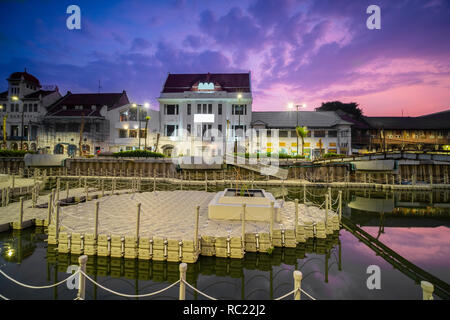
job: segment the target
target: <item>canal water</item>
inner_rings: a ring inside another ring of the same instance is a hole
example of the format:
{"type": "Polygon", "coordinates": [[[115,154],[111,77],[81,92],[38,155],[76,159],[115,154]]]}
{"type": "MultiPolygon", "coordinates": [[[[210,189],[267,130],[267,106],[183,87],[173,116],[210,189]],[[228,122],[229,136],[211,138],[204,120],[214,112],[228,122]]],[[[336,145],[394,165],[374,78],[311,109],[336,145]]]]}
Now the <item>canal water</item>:
{"type": "MultiPolygon", "coordinates": [[[[422,291],[415,275],[416,268],[423,270],[447,284],[450,280],[450,190],[429,192],[403,192],[343,189],[343,215],[380,242],[411,263],[412,267],[405,268],[396,266],[382,255],[378,255],[369,245],[355,236],[351,230],[343,229],[326,239],[311,240],[292,249],[288,248],[277,248],[270,254],[246,253],[245,258],[241,260],[207,257],[200,257],[197,263],[188,265],[187,281],[203,292],[218,299],[273,299],[283,295],[293,289],[293,270],[299,270],[303,273],[302,288],[316,299],[422,299],[422,291]],[[370,274],[366,271],[372,264],[380,268],[380,289],[368,289],[367,282],[370,274]]],[[[7,274],[23,283],[39,286],[53,284],[68,277],[77,264],[78,256],[57,253],[53,247],[49,247],[45,241],[47,237],[43,228],[32,228],[24,230],[0,233],[0,268],[7,274]]],[[[119,292],[129,294],[144,294],[164,288],[179,279],[178,263],[174,263],[89,257],[87,271],[90,276],[102,285],[119,292]]],[[[73,299],[77,296],[72,280],[55,288],[36,290],[21,287],[0,275],[0,294],[10,299],[73,299]]],[[[87,281],[86,299],[128,299],[109,293],[87,281]]],[[[302,201],[303,189],[274,189],[267,189],[287,201],[297,198],[302,201]]],[[[322,203],[326,190],[319,188],[307,188],[307,198],[316,203],[322,203]]],[[[145,299],[178,299],[178,285],[160,294],[145,299]]],[[[186,299],[207,299],[187,288],[186,299]]],[[[332,198],[336,198],[338,190],[334,188],[332,198]]],[[[301,299],[310,299],[303,294],[301,299]]],[[[444,298],[435,295],[435,299],[444,298]]]]}

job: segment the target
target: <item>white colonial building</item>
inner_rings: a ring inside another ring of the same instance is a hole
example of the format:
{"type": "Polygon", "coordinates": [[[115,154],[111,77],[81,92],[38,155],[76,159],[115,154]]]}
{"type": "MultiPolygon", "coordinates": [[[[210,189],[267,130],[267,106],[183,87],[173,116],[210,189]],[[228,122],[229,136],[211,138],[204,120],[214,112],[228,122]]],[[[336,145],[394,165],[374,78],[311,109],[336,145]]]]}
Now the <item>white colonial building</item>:
{"type": "Polygon", "coordinates": [[[240,139],[236,133],[241,129],[245,130],[250,127],[252,112],[252,101],[250,73],[208,74],[173,74],[169,73],[159,98],[161,138],[159,144],[160,150],[169,155],[176,148],[175,153],[194,156],[208,152],[213,156],[220,156],[227,152],[225,144],[217,141],[226,141],[230,143],[240,139]]]}
{"type": "MultiPolygon", "coordinates": [[[[351,123],[343,120],[339,116],[336,112],[298,111],[283,111],[279,112],[253,112],[252,117],[252,127],[259,133],[258,136],[267,135],[266,141],[253,139],[251,145],[249,152],[254,153],[259,153],[272,152],[293,155],[297,155],[297,135],[295,129],[297,125],[297,116],[296,112],[299,112],[298,117],[298,126],[307,127],[308,133],[304,140],[303,150],[306,158],[315,158],[324,153],[350,154],[351,148],[351,123]]],[[[298,138],[298,155],[302,152],[301,138],[298,138]]]]}
{"type": "Polygon", "coordinates": [[[8,90],[4,92],[0,93],[0,116],[2,117],[1,128],[1,142],[3,146],[4,132],[6,133],[6,145],[2,148],[14,149],[37,150],[39,143],[39,137],[38,133],[40,125],[47,111],[47,107],[56,101],[61,97],[57,87],[55,87],[51,90],[42,90],[42,87],[38,79],[25,71],[12,73],[7,79],[8,83],[8,90]],[[6,124],[5,131],[2,125],[6,124]]]}

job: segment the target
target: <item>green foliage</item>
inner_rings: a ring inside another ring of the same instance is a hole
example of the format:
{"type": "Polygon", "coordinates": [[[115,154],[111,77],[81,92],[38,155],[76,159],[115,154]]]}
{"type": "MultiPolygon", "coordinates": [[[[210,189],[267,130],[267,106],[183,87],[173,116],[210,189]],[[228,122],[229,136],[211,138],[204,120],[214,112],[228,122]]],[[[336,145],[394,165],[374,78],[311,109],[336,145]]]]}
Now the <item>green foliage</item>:
{"type": "Polygon", "coordinates": [[[358,103],[353,102],[349,103],[343,103],[339,101],[330,101],[332,102],[328,102],[322,103],[322,105],[318,108],[316,108],[316,111],[335,111],[340,110],[348,114],[355,116],[356,118],[360,118],[363,114],[362,109],[358,108],[358,103]]]}
{"type": "Polygon", "coordinates": [[[274,249],[273,245],[271,248],[270,246],[267,250],[267,253],[270,255],[273,253],[274,249]]]}
{"type": "Polygon", "coordinates": [[[331,153],[325,153],[323,156],[323,158],[328,158],[339,157],[343,157],[346,155],[342,154],[338,154],[330,152],[331,153]]]}
{"type": "Polygon", "coordinates": [[[145,150],[132,150],[130,151],[124,151],[113,153],[112,156],[117,157],[147,157],[160,158],[165,157],[164,154],[156,152],[145,150]]]}
{"type": "Polygon", "coordinates": [[[23,157],[28,153],[33,154],[37,153],[33,151],[17,150],[1,149],[0,152],[0,157],[23,157]]]}
{"type": "Polygon", "coordinates": [[[305,126],[303,127],[297,126],[296,129],[297,136],[300,137],[304,138],[307,137],[308,131],[307,127],[305,126]]]}

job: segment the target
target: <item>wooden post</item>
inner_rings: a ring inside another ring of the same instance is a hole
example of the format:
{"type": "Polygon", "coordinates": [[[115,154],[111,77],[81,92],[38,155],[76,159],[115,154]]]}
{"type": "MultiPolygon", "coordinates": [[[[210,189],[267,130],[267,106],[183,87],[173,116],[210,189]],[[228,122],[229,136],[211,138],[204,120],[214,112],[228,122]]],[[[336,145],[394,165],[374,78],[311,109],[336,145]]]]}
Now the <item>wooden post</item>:
{"type": "Polygon", "coordinates": [[[271,205],[271,209],[270,226],[270,236],[272,240],[273,233],[274,217],[274,202],[272,201],[270,205],[271,205]]]}
{"type": "Polygon", "coordinates": [[[306,204],[306,184],[303,184],[303,203],[306,204]]]}
{"type": "Polygon", "coordinates": [[[294,280],[294,289],[296,290],[294,293],[294,300],[300,300],[301,298],[301,288],[302,272],[297,270],[295,270],[293,274],[294,280]]]}
{"type": "Polygon", "coordinates": [[[245,251],[245,222],[246,208],[246,204],[242,204],[242,214],[241,218],[242,228],[242,246],[245,251]]]}
{"type": "Polygon", "coordinates": [[[95,206],[95,215],[94,234],[94,238],[97,239],[98,232],[99,216],[99,201],[96,201],[95,206]]]}
{"type": "MultiPolygon", "coordinates": [[[[6,206],[10,205],[9,204],[10,198],[10,187],[7,187],[6,192],[6,206]]],[[[34,196],[34,193],[33,194],[34,196]]],[[[34,205],[33,206],[34,208],[34,205]]]]}
{"type": "Polygon", "coordinates": [[[50,225],[51,219],[52,208],[53,200],[52,194],[51,192],[48,196],[48,206],[47,221],[47,225],[50,225]]]}
{"type": "MultiPolygon", "coordinates": [[[[85,300],[85,277],[80,271],[79,276],[79,285],[77,298],[81,300],[85,300]]],[[[81,271],[85,273],[86,271],[86,264],[89,256],[83,255],[78,258],[79,263],[79,267],[81,271]]]]}
{"type": "Polygon", "coordinates": [[[430,184],[432,187],[433,183],[433,176],[434,175],[430,174],[430,184]]]}
{"type": "Polygon", "coordinates": [[[56,239],[58,239],[59,235],[59,220],[60,206],[60,202],[57,202],[56,207],[57,205],[56,210],[55,220],[56,232],[56,239]]]}
{"type": "Polygon", "coordinates": [[[67,181],[66,184],[66,202],[69,197],[70,188],[69,181],[67,181]]]}
{"type": "Polygon", "coordinates": [[[298,224],[298,214],[299,214],[298,210],[298,206],[299,202],[298,199],[295,199],[295,215],[294,226],[294,230],[295,232],[297,228],[296,228],[298,224]]]}
{"type": "Polygon", "coordinates": [[[432,300],[434,299],[433,296],[434,287],[432,283],[425,281],[421,281],[421,285],[423,292],[423,300],[432,300]]]}
{"type": "Polygon", "coordinates": [[[205,170],[205,192],[209,191],[208,190],[207,174],[207,173],[205,170]]]}
{"type": "Polygon", "coordinates": [[[328,212],[330,203],[329,194],[325,194],[325,228],[327,228],[328,212]]]}
{"type": "Polygon", "coordinates": [[[23,203],[24,197],[20,197],[20,203],[19,220],[19,229],[22,229],[23,217],[23,203]]]}
{"type": "Polygon", "coordinates": [[[138,203],[137,206],[136,223],[136,238],[139,239],[139,235],[140,219],[141,203],[138,203]]]}
{"type": "Polygon", "coordinates": [[[104,187],[104,180],[102,177],[101,182],[101,186],[102,196],[103,198],[105,190],[104,187]]]}
{"type": "Polygon", "coordinates": [[[339,223],[341,223],[342,213],[342,192],[343,191],[339,190],[339,197],[338,195],[339,199],[338,206],[339,210],[338,215],[339,213],[339,223]]]}
{"type": "Polygon", "coordinates": [[[85,190],[86,198],[85,202],[89,201],[88,200],[88,191],[89,193],[88,189],[87,180],[85,177],[85,190]]]}
{"type": "Polygon", "coordinates": [[[15,177],[16,176],[12,175],[12,187],[14,190],[15,186],[15,177]]]}
{"type": "Polygon", "coordinates": [[[2,201],[1,206],[4,207],[6,202],[6,190],[4,187],[1,191],[2,195],[2,201]]]}
{"type": "Polygon", "coordinates": [[[156,190],[156,169],[153,169],[153,192],[157,191],[156,190]]]}
{"type": "Polygon", "coordinates": [[[198,247],[198,241],[199,223],[199,214],[200,206],[197,205],[196,208],[196,215],[195,226],[194,243],[194,249],[196,250],[198,247]]]}
{"type": "Polygon", "coordinates": [[[179,292],[179,300],[185,300],[185,296],[186,286],[184,282],[186,280],[186,276],[187,264],[185,263],[181,263],[179,266],[180,277],[179,292]]]}
{"type": "Polygon", "coordinates": [[[59,201],[60,197],[59,198],[60,188],[60,179],[58,176],[56,186],[56,201],[59,201]]]}

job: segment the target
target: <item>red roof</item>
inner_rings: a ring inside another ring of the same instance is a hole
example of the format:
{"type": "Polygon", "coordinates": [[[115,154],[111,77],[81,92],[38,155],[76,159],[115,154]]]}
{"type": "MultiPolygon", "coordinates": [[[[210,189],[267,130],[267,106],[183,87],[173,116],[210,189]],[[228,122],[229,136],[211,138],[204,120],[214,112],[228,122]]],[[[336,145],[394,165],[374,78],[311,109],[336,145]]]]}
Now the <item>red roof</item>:
{"type": "Polygon", "coordinates": [[[106,105],[109,110],[128,104],[129,102],[126,92],[124,91],[121,93],[107,93],[85,94],[73,94],[69,91],[67,94],[52,105],[47,108],[48,110],[47,116],[100,116],[100,108],[106,105]],[[82,106],[82,109],[75,109],[75,106],[82,106]],[[92,106],[97,106],[96,110],[92,110],[92,106]]]}
{"type": "Polygon", "coordinates": [[[200,82],[212,82],[217,86],[221,87],[221,90],[229,92],[250,92],[250,73],[222,73],[214,74],[216,73],[198,74],[169,74],[163,88],[163,93],[169,93],[191,91],[193,86],[197,85],[200,82]]]}
{"type": "Polygon", "coordinates": [[[25,71],[26,72],[18,72],[12,73],[8,79],[9,80],[21,80],[22,78],[26,81],[33,83],[39,86],[40,86],[40,83],[38,79],[25,71]]]}

